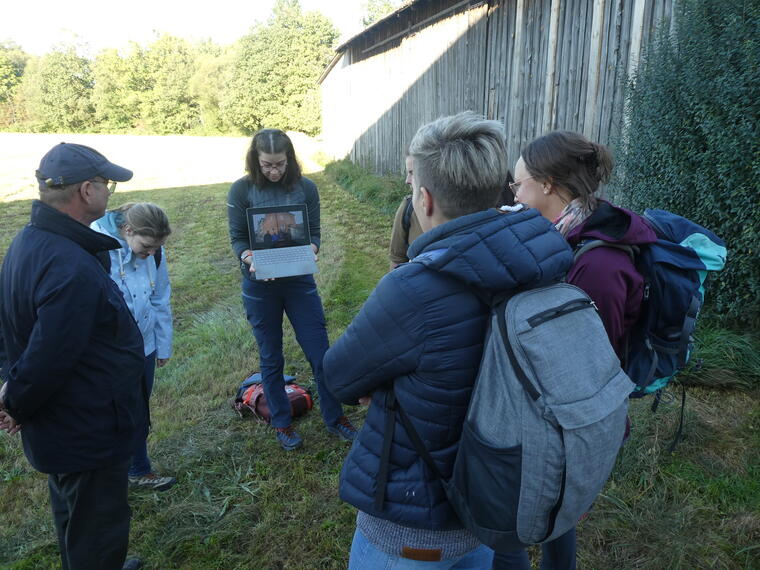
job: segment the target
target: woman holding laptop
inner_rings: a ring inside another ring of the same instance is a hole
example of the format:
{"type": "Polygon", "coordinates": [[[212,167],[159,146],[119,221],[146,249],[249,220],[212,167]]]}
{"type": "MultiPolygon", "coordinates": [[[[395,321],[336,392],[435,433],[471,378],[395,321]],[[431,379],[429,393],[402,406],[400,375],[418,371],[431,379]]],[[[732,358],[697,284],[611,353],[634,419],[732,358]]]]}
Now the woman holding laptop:
{"type": "Polygon", "coordinates": [[[256,279],[246,209],[305,204],[312,251],[316,258],[320,245],[320,210],[318,189],[314,183],[302,175],[292,142],[285,132],[275,129],[262,129],[254,135],[246,157],[246,175],[232,184],[227,199],[229,230],[233,250],[240,261],[242,276],[242,300],[259,350],[261,373],[264,391],[272,416],[271,422],[280,445],[287,451],[302,447],[303,441],[293,428],[290,404],[286,394],[283,374],[282,327],[283,313],[287,314],[295,332],[297,340],[311,366],[317,387],[322,417],[329,431],[348,441],[355,439],[356,430],[344,414],[341,405],[324,386],[322,362],[328,343],[324,312],[313,275],[309,274],[273,279],[256,279]]]}

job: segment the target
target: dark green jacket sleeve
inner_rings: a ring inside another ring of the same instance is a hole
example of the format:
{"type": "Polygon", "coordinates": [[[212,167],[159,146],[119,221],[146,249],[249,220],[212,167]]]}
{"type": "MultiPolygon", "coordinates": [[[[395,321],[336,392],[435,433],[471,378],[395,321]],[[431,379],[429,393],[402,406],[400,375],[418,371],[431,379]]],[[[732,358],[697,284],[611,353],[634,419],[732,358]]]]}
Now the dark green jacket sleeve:
{"type": "Polygon", "coordinates": [[[303,188],[306,202],[311,242],[316,246],[319,251],[321,241],[320,202],[318,191],[316,185],[310,179],[303,177],[301,181],[303,188]]]}
{"type": "Polygon", "coordinates": [[[246,219],[246,210],[249,206],[248,201],[248,184],[247,179],[242,178],[231,185],[227,199],[228,225],[231,244],[238,260],[242,252],[250,248],[247,220],[246,219]]]}

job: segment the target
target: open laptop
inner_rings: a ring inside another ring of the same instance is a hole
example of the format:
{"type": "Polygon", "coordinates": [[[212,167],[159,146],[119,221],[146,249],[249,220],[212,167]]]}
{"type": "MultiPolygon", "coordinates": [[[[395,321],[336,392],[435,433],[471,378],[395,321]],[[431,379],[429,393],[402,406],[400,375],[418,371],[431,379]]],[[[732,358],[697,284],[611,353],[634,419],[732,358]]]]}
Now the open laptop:
{"type": "Polygon", "coordinates": [[[307,209],[305,204],[269,207],[254,207],[246,209],[250,243],[253,254],[252,261],[256,271],[251,277],[258,280],[319,273],[318,267],[315,261],[310,239],[307,209]]]}

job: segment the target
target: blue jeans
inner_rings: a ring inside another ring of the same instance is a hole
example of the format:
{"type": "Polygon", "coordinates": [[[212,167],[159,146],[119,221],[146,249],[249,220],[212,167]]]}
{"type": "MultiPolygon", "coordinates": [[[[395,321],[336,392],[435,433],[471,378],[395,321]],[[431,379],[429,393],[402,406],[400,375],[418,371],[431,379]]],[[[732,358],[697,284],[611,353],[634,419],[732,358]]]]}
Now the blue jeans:
{"type": "MultiPolygon", "coordinates": [[[[541,570],[576,570],[576,531],[573,527],[570,531],[552,541],[542,544],[542,557],[540,566],[541,570]]],[[[498,553],[494,553],[493,570],[530,570],[531,566],[526,549],[517,551],[498,553]]]]}
{"type": "MultiPolygon", "coordinates": [[[[147,441],[149,430],[149,414],[146,409],[143,425],[138,428],[135,440],[135,445],[131,464],[129,468],[128,475],[132,477],[137,477],[145,475],[152,472],[152,467],[148,456],[147,447],[147,441]]],[[[154,381],[156,354],[156,350],[152,353],[145,357],[144,380],[148,398],[150,398],[154,381]]]]}
{"type": "Polygon", "coordinates": [[[459,557],[435,562],[429,562],[413,560],[390,555],[377,548],[365,538],[363,534],[357,529],[354,534],[349,561],[349,570],[465,570],[490,570],[492,562],[493,552],[487,547],[482,545],[459,557]]]}
{"type": "Polygon", "coordinates": [[[304,276],[257,282],[246,278],[242,280],[242,297],[247,319],[251,325],[258,348],[264,393],[272,416],[271,424],[275,427],[284,428],[292,424],[291,406],[286,394],[283,375],[284,359],[282,348],[282,327],[283,313],[287,314],[298,341],[311,367],[317,388],[321,413],[325,424],[332,427],[343,414],[342,406],[327,389],[324,382],[323,359],[329,345],[323,308],[313,276],[304,276]]]}

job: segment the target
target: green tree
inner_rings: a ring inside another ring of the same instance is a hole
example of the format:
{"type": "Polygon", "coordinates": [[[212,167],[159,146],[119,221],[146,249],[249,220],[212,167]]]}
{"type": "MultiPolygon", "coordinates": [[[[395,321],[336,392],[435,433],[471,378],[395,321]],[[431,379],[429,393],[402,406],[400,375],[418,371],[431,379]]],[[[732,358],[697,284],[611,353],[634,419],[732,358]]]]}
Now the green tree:
{"type": "Polygon", "coordinates": [[[149,129],[153,132],[160,134],[183,133],[200,125],[198,103],[192,96],[189,83],[195,71],[195,56],[191,45],[185,40],[168,35],[163,35],[145,50],[135,55],[133,62],[136,68],[135,73],[137,81],[134,87],[141,92],[141,107],[143,116],[149,129]]]}
{"type": "Polygon", "coordinates": [[[0,42],[0,103],[9,101],[12,97],[16,88],[20,83],[29,57],[19,46],[12,42],[0,42]]]}
{"type": "Polygon", "coordinates": [[[231,60],[231,54],[229,49],[224,50],[211,42],[205,42],[196,46],[196,59],[195,72],[191,78],[188,86],[190,95],[198,105],[199,123],[200,132],[204,134],[222,134],[232,131],[233,127],[227,123],[222,115],[220,108],[222,96],[226,88],[228,72],[231,60]]]}
{"type": "Polygon", "coordinates": [[[34,131],[64,131],[75,132],[85,130],[94,124],[94,111],[91,101],[93,83],[89,60],[78,55],[73,46],[62,46],[38,59],[32,60],[26,69],[20,87],[25,112],[30,128],[34,131]]]}
{"type": "Polygon", "coordinates": [[[92,95],[92,100],[95,111],[95,118],[100,129],[106,131],[121,131],[134,127],[139,118],[140,102],[139,93],[135,88],[135,81],[133,81],[133,70],[130,64],[131,60],[127,57],[121,57],[116,50],[110,49],[99,53],[93,64],[93,71],[94,85],[92,95]]]}
{"type": "Polygon", "coordinates": [[[0,42],[0,126],[13,126],[18,123],[20,119],[16,99],[19,88],[29,57],[19,46],[12,42],[0,42]]]}
{"type": "Polygon", "coordinates": [[[659,40],[642,61],[629,93],[629,124],[618,157],[617,200],[636,209],[664,208],[685,216],[709,228],[725,240],[728,248],[728,263],[709,295],[721,315],[747,324],[760,322],[760,195],[757,182],[760,177],[760,4],[755,0],[684,0],[677,5],[675,33],[663,31],[659,40]]]}
{"type": "Polygon", "coordinates": [[[303,13],[298,0],[277,0],[273,10],[273,15],[267,23],[256,26],[237,43],[231,66],[231,75],[222,100],[222,112],[227,121],[244,132],[251,133],[263,127],[298,130],[312,134],[319,131],[319,102],[317,80],[332,56],[332,47],[339,34],[327,18],[318,13],[303,13]]]}
{"type": "Polygon", "coordinates": [[[395,10],[399,4],[399,1],[389,0],[368,0],[364,3],[365,15],[362,20],[363,27],[367,27],[387,16],[395,10]]]}

